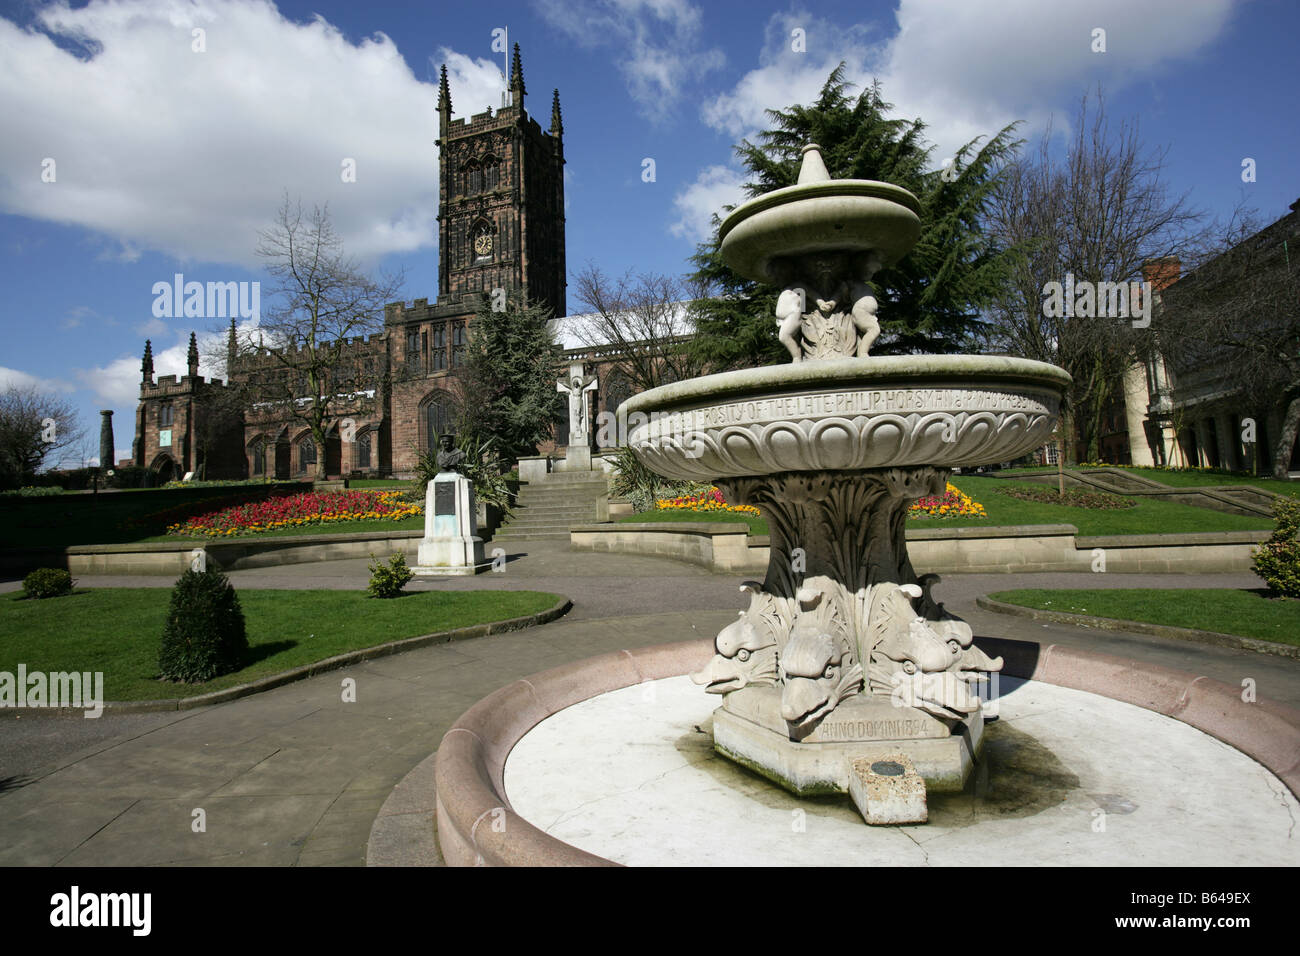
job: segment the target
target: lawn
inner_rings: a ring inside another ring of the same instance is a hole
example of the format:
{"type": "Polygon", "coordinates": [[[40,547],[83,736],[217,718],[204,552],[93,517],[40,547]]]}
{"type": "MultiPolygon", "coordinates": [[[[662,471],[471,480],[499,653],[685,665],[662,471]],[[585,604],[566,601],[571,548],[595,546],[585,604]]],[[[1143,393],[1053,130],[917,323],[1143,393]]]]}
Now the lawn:
{"type": "Polygon", "coordinates": [[[561,599],[554,594],[531,591],[423,591],[385,600],[370,598],[362,591],[243,590],[239,594],[251,646],[246,666],[239,671],[202,684],[184,685],[157,680],[157,656],[170,600],[169,589],[78,589],[68,597],[26,601],[18,594],[0,596],[0,671],[15,673],[20,661],[30,671],[103,671],[105,700],[175,699],[226,688],[351,651],[406,638],[536,613],[554,606],[561,599]]]}
{"type": "Polygon", "coordinates": [[[1095,510],[1052,504],[1019,500],[1004,493],[1010,487],[1042,488],[1040,484],[977,476],[954,476],[952,483],[985,507],[988,518],[917,519],[908,521],[908,528],[987,527],[1032,524],[1071,524],[1077,527],[1081,535],[1100,535],[1247,530],[1272,530],[1272,519],[1234,515],[1180,503],[1136,498],[1138,503],[1132,508],[1109,510],[1095,510]]]}
{"type": "Polygon", "coordinates": [[[1265,597],[1262,590],[1191,589],[1039,590],[1024,589],[998,592],[989,595],[992,599],[1031,608],[1213,631],[1292,645],[1300,645],[1300,601],[1265,597]]]}
{"type": "MultiPolygon", "coordinates": [[[[1246,485],[1285,494],[1300,495],[1300,483],[1216,470],[1172,470],[1144,467],[1125,467],[1119,470],[1152,480],[1171,487],[1207,487],[1227,485],[1246,485]]],[[[1017,468],[1002,470],[1001,474],[1013,474],[1038,469],[1017,468]]],[[[1071,466],[1074,470],[1081,471],[1097,470],[1095,466],[1071,466]]]]}
{"type": "MultiPolygon", "coordinates": [[[[1041,489],[1039,484],[976,476],[954,476],[952,483],[985,507],[988,517],[931,518],[927,517],[909,519],[907,528],[994,527],[1034,524],[1073,524],[1082,535],[1099,535],[1246,530],[1272,530],[1272,519],[1233,515],[1184,504],[1138,498],[1135,507],[1115,510],[1094,510],[1068,506],[1019,500],[1005,493],[1008,488],[1019,487],[1041,489]]],[[[673,509],[631,515],[618,520],[625,522],[681,522],[743,521],[749,525],[751,534],[760,535],[769,533],[763,518],[718,512],[704,513],[673,509]]]]}

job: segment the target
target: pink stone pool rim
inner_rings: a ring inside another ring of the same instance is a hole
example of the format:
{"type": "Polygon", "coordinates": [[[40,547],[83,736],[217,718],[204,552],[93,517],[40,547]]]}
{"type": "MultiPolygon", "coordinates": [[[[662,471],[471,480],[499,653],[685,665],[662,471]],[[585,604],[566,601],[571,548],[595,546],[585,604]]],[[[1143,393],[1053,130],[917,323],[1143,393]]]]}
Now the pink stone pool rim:
{"type": "MultiPolygon", "coordinates": [[[[514,745],[538,723],[560,710],[598,695],[648,681],[684,675],[701,668],[714,652],[711,639],[702,639],[610,653],[560,666],[511,683],[476,703],[444,735],[436,759],[436,823],[442,856],[452,866],[611,866],[617,864],[553,838],[515,813],[503,788],[504,765],[514,745]]],[[[1004,674],[1093,693],[1175,718],[1240,750],[1273,772],[1300,799],[1300,710],[1264,699],[1245,703],[1240,688],[1201,676],[1094,652],[990,638],[979,642],[988,653],[1005,657],[1004,674]]]]}

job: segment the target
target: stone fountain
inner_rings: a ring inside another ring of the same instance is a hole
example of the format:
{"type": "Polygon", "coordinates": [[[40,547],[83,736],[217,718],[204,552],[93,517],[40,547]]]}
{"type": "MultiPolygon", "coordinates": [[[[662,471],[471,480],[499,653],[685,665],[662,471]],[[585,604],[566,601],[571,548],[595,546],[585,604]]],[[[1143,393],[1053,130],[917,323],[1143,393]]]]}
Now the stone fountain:
{"type": "Polygon", "coordinates": [[[763,582],[745,582],[750,607],[717,635],[713,660],[693,679],[723,700],[713,717],[714,748],[798,794],[852,792],[870,823],[924,820],[924,790],[959,791],[979,756],[984,723],[980,684],[1002,667],[973,644],[971,628],[931,598],[935,575],[917,576],[908,558],[905,531],[909,506],[921,497],[943,494],[952,468],[1013,460],[1048,441],[1070,376],[1051,364],[1001,357],[948,355],[871,357],[870,350],[880,332],[871,277],[907,254],[920,236],[919,202],[909,191],[880,181],[830,179],[817,145],[805,146],[798,184],[754,198],[734,210],[721,225],[721,254],[729,266],[746,277],[782,286],[774,317],[791,363],[713,375],[653,389],[624,403],[629,443],[641,461],[664,477],[715,482],[731,504],[755,504],[770,525],[770,561],[763,582]],[[874,819],[863,802],[874,793],[878,810],[893,798],[914,808],[874,819]]]}

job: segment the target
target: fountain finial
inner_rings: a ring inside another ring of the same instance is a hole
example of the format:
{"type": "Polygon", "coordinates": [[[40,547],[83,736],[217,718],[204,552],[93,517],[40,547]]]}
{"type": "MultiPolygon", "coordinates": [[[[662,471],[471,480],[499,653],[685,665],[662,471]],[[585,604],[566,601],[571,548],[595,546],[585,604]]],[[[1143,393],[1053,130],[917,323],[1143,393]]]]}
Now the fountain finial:
{"type": "Polygon", "coordinates": [[[822,157],[819,144],[811,143],[802,148],[803,159],[797,181],[799,185],[815,182],[830,181],[831,177],[822,157]]]}

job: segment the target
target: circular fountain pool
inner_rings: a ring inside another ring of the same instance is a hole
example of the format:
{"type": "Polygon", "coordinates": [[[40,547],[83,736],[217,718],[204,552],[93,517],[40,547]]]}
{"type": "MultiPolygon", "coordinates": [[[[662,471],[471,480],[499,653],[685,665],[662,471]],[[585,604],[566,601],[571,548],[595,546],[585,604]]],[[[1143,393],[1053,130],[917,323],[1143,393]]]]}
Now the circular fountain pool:
{"type": "Polygon", "coordinates": [[[504,787],[515,813],[559,840],[610,860],[631,865],[937,865],[1300,865],[1299,804],[1279,778],[1246,755],[1185,723],[1120,701],[1055,685],[1004,676],[991,710],[980,768],[960,794],[930,794],[928,825],[866,828],[848,796],[802,799],[714,753],[709,725],[713,704],[684,676],[625,687],[562,709],[532,729],[514,747],[505,766],[504,787]]]}

